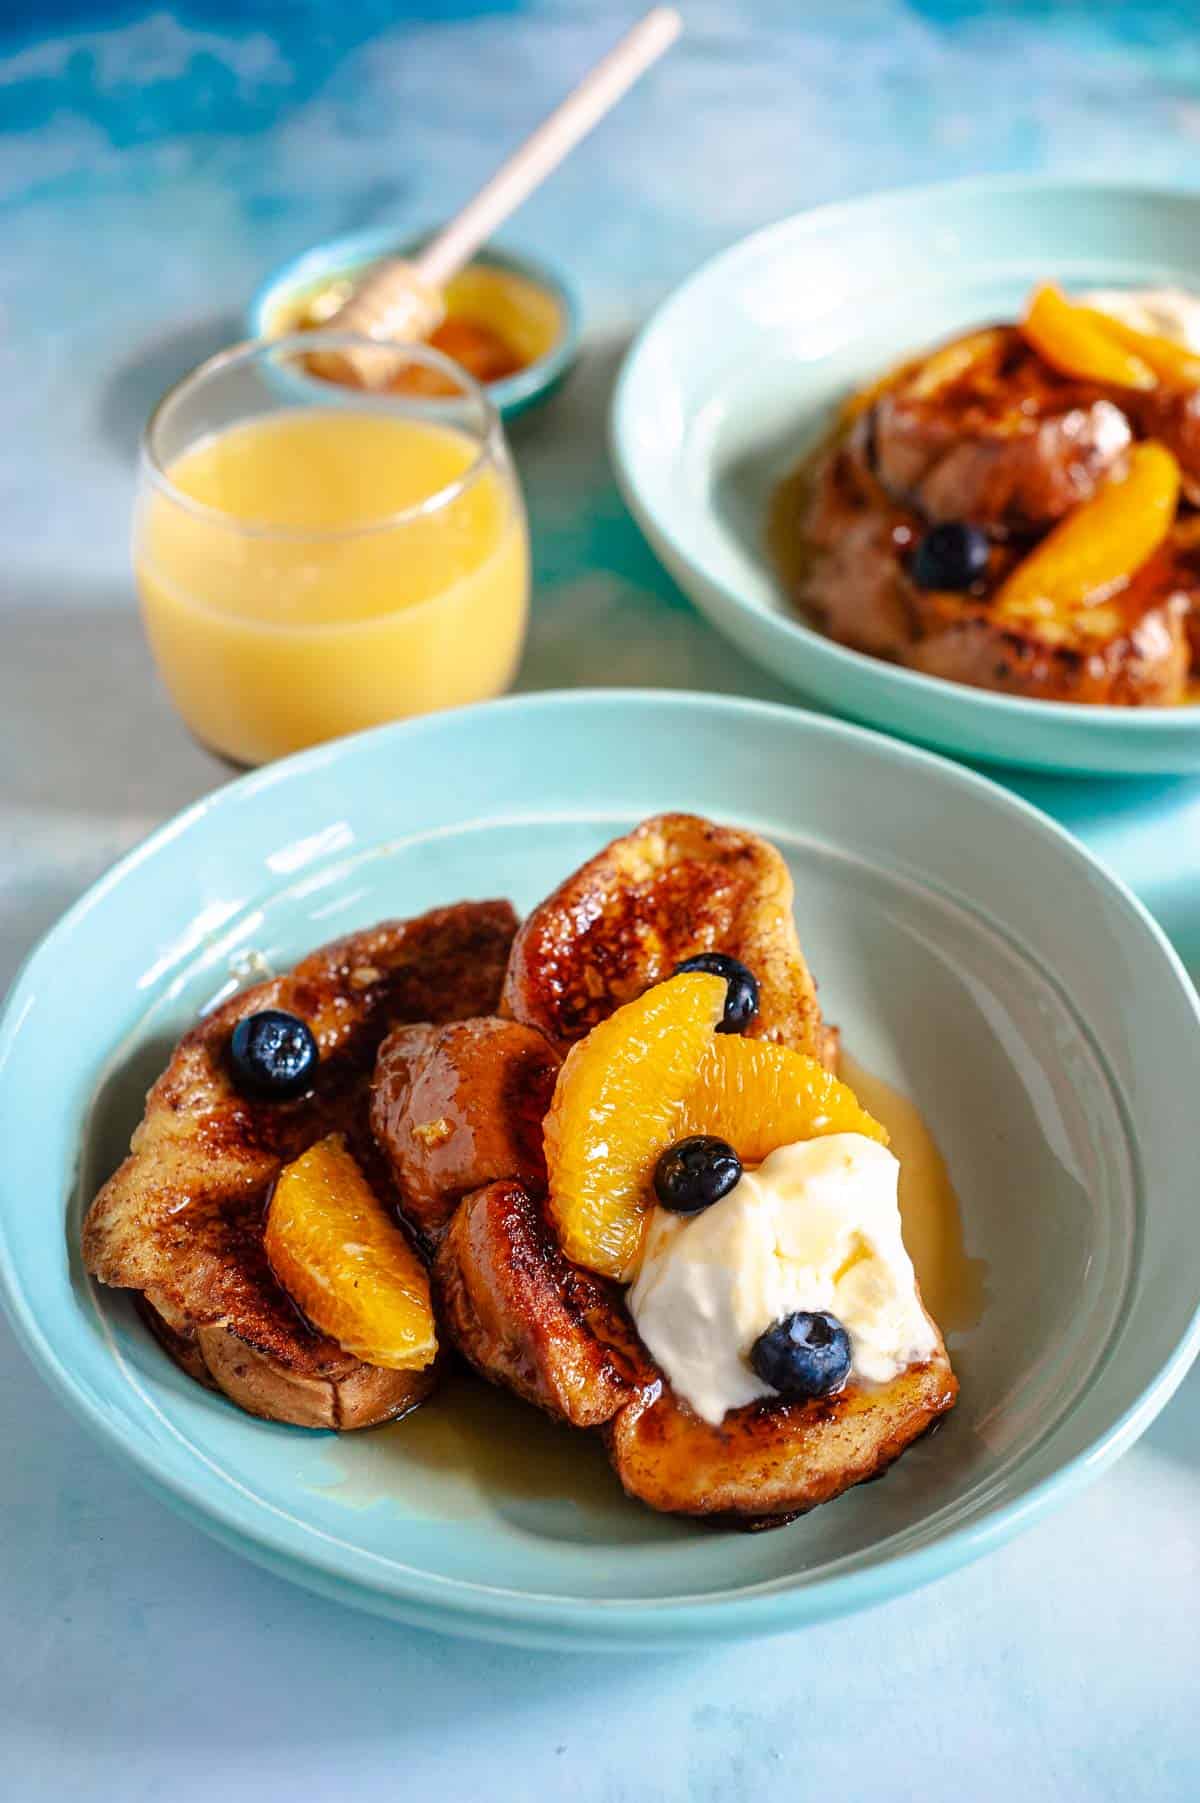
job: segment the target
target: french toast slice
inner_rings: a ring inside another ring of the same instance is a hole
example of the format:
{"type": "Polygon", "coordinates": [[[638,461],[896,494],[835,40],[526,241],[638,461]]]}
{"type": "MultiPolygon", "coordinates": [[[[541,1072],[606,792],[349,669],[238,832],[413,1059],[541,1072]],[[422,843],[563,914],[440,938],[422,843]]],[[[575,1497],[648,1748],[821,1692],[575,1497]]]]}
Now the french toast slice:
{"type": "Polygon", "coordinates": [[[749,1033],[825,1059],[830,1050],[812,978],[802,953],[794,922],[792,879],[780,852],[756,835],[680,812],[650,818],[612,843],[585,864],[527,917],[515,940],[503,991],[502,1013],[540,1031],[561,1054],[618,1007],[670,975],[679,962],[700,952],[719,951],[740,959],[758,975],[761,1011],[749,1033]]]}
{"type": "Polygon", "coordinates": [[[917,635],[904,660],[913,669],[963,684],[1027,698],[1118,706],[1173,705],[1184,698],[1191,661],[1188,622],[1193,594],[1169,544],[1149,559],[1120,592],[1096,606],[1085,609],[1059,633],[1040,630],[1036,625],[1009,621],[987,599],[977,602],[914,587],[901,570],[896,579],[906,586],[917,635]]]}
{"type": "Polygon", "coordinates": [[[997,326],[974,332],[943,346],[881,383],[875,399],[860,415],[851,433],[850,450],[895,502],[918,511],[927,521],[965,520],[1020,531],[1054,522],[1090,496],[1118,467],[1134,436],[1124,411],[1101,387],[1061,375],[1036,354],[1016,326],[997,326]]]}
{"type": "Polygon", "coordinates": [[[940,1338],[934,1357],[881,1385],[852,1385],[835,1397],[807,1403],[759,1403],[731,1412],[718,1427],[709,1426],[675,1395],[643,1347],[616,1287],[569,1262],[554,1238],[541,1203],[516,1183],[496,1183],[461,1203],[434,1259],[433,1274],[440,1319],[457,1347],[480,1374],[576,1428],[601,1429],[608,1454],[625,1492],[659,1511],[708,1518],[746,1528],[778,1526],[882,1472],[953,1405],[958,1389],[940,1338]]]}
{"type": "Polygon", "coordinates": [[[375,1139],[395,1178],[406,1220],[434,1244],[464,1196],[500,1178],[514,1178],[537,1190],[547,1182],[542,1126],[552,1099],[560,1059],[542,1034],[515,1021],[486,1016],[437,1026],[428,1023],[394,1028],[380,1048],[373,1079],[370,1118],[375,1139]]]}
{"type": "Polygon", "coordinates": [[[636,1396],[653,1372],[613,1285],[568,1261],[558,1244],[541,1202],[518,1182],[499,1181],[462,1201],[434,1258],[432,1273],[439,1318],[459,1351],[487,1380],[508,1388],[552,1416],[580,1428],[599,1427],[636,1396]]]}
{"type": "Polygon", "coordinates": [[[517,920],[508,902],[465,903],[351,935],[309,954],[292,972],[235,995],[186,1034],[151,1091],[128,1157],[92,1203],[83,1227],[83,1261],[100,1282],[137,1291],[162,1343],[187,1373],[211,1384],[253,1414],[302,1426],[344,1428],[369,1426],[405,1413],[430,1391],[434,1373],[384,1370],[365,1364],[310,1327],[274,1278],[263,1247],[265,1205],[280,1169],[330,1132],[342,1132],[379,1198],[394,1209],[398,1200],[389,1167],[376,1148],[368,1124],[371,1075],[378,1047],[390,1029],[402,1022],[450,1020],[494,1011],[517,920]],[[265,1008],[284,1009],[307,1021],[321,1055],[312,1089],[294,1101],[252,1101],[235,1089],[228,1064],[228,1043],[237,1020],[265,1008]]]}
{"type": "Polygon", "coordinates": [[[701,1419],[665,1383],[647,1388],[605,1424],[604,1437],[610,1458],[626,1492],[659,1511],[727,1519],[731,1524],[758,1527],[780,1525],[881,1474],[955,1403],[958,1385],[940,1341],[932,1359],[906,1369],[885,1384],[851,1385],[832,1397],[802,1402],[757,1402],[730,1412],[717,1427],[701,1419]]]}

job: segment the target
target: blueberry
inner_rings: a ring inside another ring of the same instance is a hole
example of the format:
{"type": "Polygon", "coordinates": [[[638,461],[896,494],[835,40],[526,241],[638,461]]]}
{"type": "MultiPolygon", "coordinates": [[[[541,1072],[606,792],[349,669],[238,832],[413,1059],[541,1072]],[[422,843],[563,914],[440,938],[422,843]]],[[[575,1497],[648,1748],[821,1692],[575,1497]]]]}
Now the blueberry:
{"type": "Polygon", "coordinates": [[[986,574],[989,560],[989,542],[983,529],[968,522],[950,521],[931,526],[921,538],[911,559],[909,568],[912,581],[923,589],[964,591],[986,574]]]}
{"type": "Polygon", "coordinates": [[[741,1160],[729,1144],[714,1136],[698,1135],[684,1139],[666,1150],[657,1161],[654,1182],[656,1194],[663,1207],[680,1214],[696,1214],[726,1196],[742,1176],[741,1160]]]}
{"type": "Polygon", "coordinates": [[[784,1396],[802,1398],[825,1397],[842,1388],[851,1368],[851,1348],[848,1333],[838,1320],[827,1312],[798,1311],[775,1323],[761,1334],[750,1351],[750,1362],[757,1376],[784,1396]]]}
{"type": "Polygon", "coordinates": [[[282,1010],[268,1009],[245,1017],[235,1026],[230,1045],[230,1057],[236,1086],[246,1096],[264,1100],[285,1100],[299,1095],[311,1086],[318,1060],[318,1048],[311,1030],[303,1020],[282,1010]]]}
{"type": "Polygon", "coordinates": [[[700,971],[720,976],[728,982],[723,1018],[716,1028],[716,1032],[741,1034],[754,1022],[759,1010],[759,985],[754,973],[741,961],[723,953],[709,952],[695,955],[680,963],[673,974],[700,971]]]}

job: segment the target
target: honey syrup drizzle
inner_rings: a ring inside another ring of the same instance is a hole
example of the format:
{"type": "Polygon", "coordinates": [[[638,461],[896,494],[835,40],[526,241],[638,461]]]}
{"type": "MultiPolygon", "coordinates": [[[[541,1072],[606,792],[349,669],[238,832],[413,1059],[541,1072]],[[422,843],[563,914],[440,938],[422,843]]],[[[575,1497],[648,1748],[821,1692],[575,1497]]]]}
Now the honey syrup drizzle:
{"type": "Polygon", "coordinates": [[[810,554],[800,523],[807,509],[812,489],[814,454],[809,454],[779,482],[770,499],[766,524],[766,542],[770,561],[789,599],[795,604],[808,574],[810,554]]]}
{"type": "Polygon", "coordinates": [[[906,1096],[843,1052],[838,1075],[854,1090],[863,1106],[888,1129],[892,1149],[900,1162],[899,1197],[905,1244],[913,1261],[925,1306],[946,1336],[977,1326],[987,1301],[987,1261],[969,1256],[964,1243],[961,1209],[947,1165],[919,1109],[906,1096]]]}

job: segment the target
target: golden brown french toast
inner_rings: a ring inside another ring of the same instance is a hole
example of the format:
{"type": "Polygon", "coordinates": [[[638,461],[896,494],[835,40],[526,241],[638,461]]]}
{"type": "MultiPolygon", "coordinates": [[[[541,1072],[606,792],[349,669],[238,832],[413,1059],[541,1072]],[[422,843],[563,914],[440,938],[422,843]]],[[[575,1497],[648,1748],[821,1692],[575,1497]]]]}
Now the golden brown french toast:
{"type": "Polygon", "coordinates": [[[396,1181],[405,1218],[432,1244],[446,1227],[462,1197],[500,1178],[512,1177],[536,1189],[545,1188],[546,1174],[542,1125],[551,1101],[560,1059],[542,1035],[518,1022],[491,1016],[437,1026],[426,1024],[396,1027],[381,1046],[373,1078],[370,1116],[373,1133],[396,1181]]]}
{"type": "Polygon", "coordinates": [[[440,1318],[457,1348],[484,1377],[513,1391],[551,1415],[581,1429],[599,1426],[630,1401],[654,1374],[613,1285],[569,1262],[558,1245],[541,1203],[517,1182],[496,1182],[462,1202],[434,1259],[433,1277],[440,1318]]]}
{"type": "Polygon", "coordinates": [[[898,504],[912,508],[931,521],[968,520],[1019,530],[1053,522],[1091,495],[1119,465],[1134,436],[1124,412],[1101,387],[1059,374],[1034,352],[1016,326],[996,326],[953,340],[881,384],[879,394],[856,422],[849,448],[898,504]]]}
{"type": "Polygon", "coordinates": [[[917,635],[904,659],[913,669],[968,685],[1033,699],[1124,706],[1171,705],[1183,699],[1191,661],[1187,622],[1192,604],[1190,577],[1182,570],[1170,545],[1148,560],[1121,592],[1102,605],[1083,611],[1065,633],[1040,630],[1034,625],[1006,620],[988,597],[977,601],[917,589],[899,569],[895,579],[904,588],[917,635]]]}
{"type": "Polygon", "coordinates": [[[380,1199],[395,1207],[396,1196],[389,1169],[376,1150],[368,1125],[370,1082],[377,1050],[387,1031],[401,1022],[450,1020],[494,1011],[516,920],[509,904],[498,902],[466,903],[363,931],[315,951],[289,973],[233,997],[186,1034],[150,1094],[128,1158],[95,1198],[84,1223],[84,1262],[101,1282],[139,1291],[164,1344],[191,1375],[210,1382],[252,1413],[305,1426],[357,1428],[395,1417],[421,1401],[432,1385],[433,1373],[385,1370],[366,1365],[309,1327],[271,1273],[263,1247],[264,1208],[281,1168],[331,1131],[342,1131],[380,1199]],[[305,1020],[317,1041],[319,1061],[311,1090],[291,1101],[252,1100],[235,1088],[228,1055],[233,1029],[242,1018],[267,1008],[284,1010],[305,1020]]]}
{"type": "Polygon", "coordinates": [[[101,1281],[133,1289],[153,1330],[184,1371],[266,1418],[322,1427],[360,1427],[399,1416],[429,1394],[434,1371],[384,1370],[356,1358],[311,1326],[276,1279],[264,1248],[264,1211],[274,1188],[273,1221],[292,1173],[276,1184],[282,1170],[328,1135],[340,1133],[378,1200],[406,1220],[423,1250],[433,1249],[431,1279],[439,1326],[480,1374],[574,1427],[600,1432],[625,1490],[657,1509],[756,1527],[777,1525],[881,1471],[953,1403],[956,1387],[940,1338],[934,1356],[885,1385],[853,1384],[831,1399],[736,1408],[712,1428],[675,1393],[639,1338],[620,1286],[568,1259],[553,1222],[541,1134],[560,1066],[560,1050],[699,951],[731,953],[757,975],[761,1002],[753,1033],[790,1051],[711,1037],[721,996],[706,1014],[706,1043],[783,1064],[798,1050],[829,1057],[837,1037],[823,1026],[792,918],[792,883],[780,855],[756,837],[688,816],[665,815],[611,845],[537,910],[519,937],[507,903],[464,904],[355,935],[314,953],[288,975],[234,997],[187,1034],[150,1095],[128,1159],[95,1200],[84,1226],[84,1260],[101,1281]],[[230,1046],[238,1023],[268,1008],[307,1022],[320,1053],[310,1087],[293,1101],[254,1100],[236,1080],[230,1046]]]}
{"type": "Polygon", "coordinates": [[[750,1033],[823,1058],[828,1050],[813,980],[803,957],[794,921],[792,878],[780,853],[758,836],[686,814],[670,812],[648,820],[594,856],[527,917],[515,941],[504,986],[502,1012],[538,1030],[562,1052],[621,1005],[670,975],[679,962],[701,952],[720,951],[739,959],[756,973],[760,987],[760,1013],[750,1033]]]}
{"type": "Polygon", "coordinates": [[[785,1522],[880,1474],[954,1405],[958,1386],[942,1346],[933,1359],[902,1371],[887,1384],[849,1385],[834,1396],[800,1402],[767,1400],[731,1411],[718,1426],[709,1426],[677,1398],[665,1382],[645,1389],[604,1427],[610,1457],[626,1492],[662,1512],[729,1518],[732,1522],[759,1527],[785,1522]]]}

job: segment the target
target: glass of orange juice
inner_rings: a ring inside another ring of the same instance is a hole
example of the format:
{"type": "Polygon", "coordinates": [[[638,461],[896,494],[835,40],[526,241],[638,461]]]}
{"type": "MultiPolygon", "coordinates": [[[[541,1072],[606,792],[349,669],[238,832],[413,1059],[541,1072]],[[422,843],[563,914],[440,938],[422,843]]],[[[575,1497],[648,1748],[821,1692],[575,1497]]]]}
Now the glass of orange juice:
{"type": "Polygon", "coordinates": [[[352,353],[363,342],[343,333],[309,332],[234,348],[203,364],[164,397],[146,427],[134,527],[134,558],[145,626],[161,676],[185,721],[201,742],[237,763],[253,765],[380,722],[491,697],[508,687],[521,654],[528,612],[529,554],[524,509],[497,413],[481,388],[449,359],[424,345],[389,346],[405,388],[369,392],[318,378],[308,360],[316,352],[352,353]]]}

